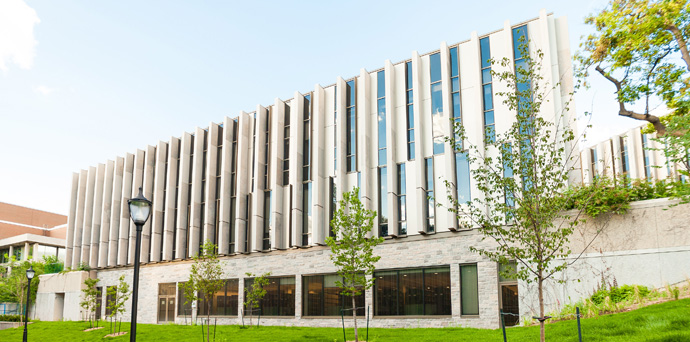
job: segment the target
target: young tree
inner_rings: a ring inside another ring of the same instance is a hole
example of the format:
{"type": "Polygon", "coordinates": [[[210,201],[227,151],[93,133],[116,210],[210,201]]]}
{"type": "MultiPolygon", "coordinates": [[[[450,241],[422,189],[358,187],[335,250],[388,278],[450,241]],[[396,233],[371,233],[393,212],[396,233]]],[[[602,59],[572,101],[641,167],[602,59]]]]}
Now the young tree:
{"type": "MultiPolygon", "coordinates": [[[[9,260],[8,265],[11,270],[4,278],[0,278],[0,298],[2,301],[15,302],[23,305],[26,301],[28,280],[26,277],[26,272],[31,266],[35,272],[35,275],[31,282],[30,301],[34,303],[40,280],[39,275],[44,274],[44,264],[39,261],[30,260],[24,261],[18,261],[14,255],[10,256],[6,254],[5,257],[9,260]]],[[[24,315],[21,315],[21,320],[23,323],[24,315]]]]}
{"type": "Polygon", "coordinates": [[[612,0],[607,7],[598,13],[587,17],[584,22],[593,26],[596,31],[583,39],[580,45],[582,49],[575,58],[579,65],[578,76],[583,79],[587,78],[592,67],[598,73],[616,87],[616,100],[619,105],[619,115],[649,122],[647,133],[656,131],[658,136],[666,138],[662,143],[669,143],[669,161],[684,166],[686,176],[690,168],[688,153],[690,146],[690,96],[689,88],[690,60],[687,43],[690,38],[690,4],[684,0],[612,0]],[[659,98],[670,111],[669,115],[659,117],[650,113],[649,98],[659,98]],[[636,111],[629,108],[644,99],[644,110],[636,111]]]}
{"type": "Polygon", "coordinates": [[[248,277],[254,277],[251,284],[249,288],[245,287],[245,299],[244,304],[245,308],[249,309],[250,325],[252,325],[252,319],[254,310],[259,307],[260,302],[267,293],[263,287],[269,285],[269,280],[270,272],[265,273],[258,277],[251,273],[247,272],[246,275],[248,277]]]}
{"type": "Polygon", "coordinates": [[[350,192],[343,193],[343,198],[340,202],[338,207],[330,224],[335,237],[329,237],[325,240],[331,251],[330,259],[338,269],[337,273],[342,277],[343,281],[336,281],[336,285],[342,290],[341,294],[352,297],[352,313],[354,324],[355,341],[358,341],[358,336],[356,314],[356,296],[373,286],[374,282],[373,275],[375,264],[381,256],[374,256],[373,251],[374,247],[383,242],[383,238],[367,237],[372,231],[374,220],[378,214],[374,211],[365,209],[359,198],[359,189],[355,188],[350,192]]]}
{"type": "MultiPolygon", "coordinates": [[[[568,263],[563,259],[571,255],[569,239],[575,228],[581,221],[581,210],[572,216],[566,212],[568,200],[565,195],[573,172],[577,153],[574,130],[570,128],[574,123],[567,118],[568,102],[564,105],[563,113],[543,115],[540,109],[550,93],[559,97],[558,85],[551,86],[545,83],[541,66],[543,53],[537,50],[531,57],[524,41],[520,53],[527,58],[515,68],[506,57],[499,62],[491,60],[493,67],[491,72],[494,82],[503,82],[508,90],[496,93],[510,111],[515,112],[515,122],[504,132],[486,131],[483,148],[469,142],[461,123],[455,123],[455,136],[445,138],[452,143],[456,152],[466,154],[471,166],[470,173],[481,193],[468,202],[454,200],[452,183],[448,182],[449,199],[454,206],[448,209],[455,212],[461,225],[478,227],[484,239],[494,242],[489,247],[473,246],[469,249],[491,260],[507,266],[504,275],[537,285],[539,308],[538,316],[544,318],[544,285],[547,280],[559,281],[552,276],[566,269],[568,263]],[[508,263],[514,260],[519,266],[515,270],[508,263]]],[[[544,321],[540,319],[540,340],[545,341],[544,321]]]]}
{"type": "MultiPolygon", "coordinates": [[[[120,276],[118,285],[112,286],[107,287],[107,298],[106,309],[110,312],[108,316],[111,322],[111,333],[113,330],[113,317],[117,321],[119,314],[125,313],[125,303],[129,298],[131,294],[129,287],[129,285],[125,280],[124,275],[120,276]]],[[[117,334],[120,330],[118,326],[117,334]]]]}
{"type": "Polygon", "coordinates": [[[96,313],[100,308],[100,304],[98,300],[98,296],[100,295],[100,292],[96,286],[99,281],[98,279],[86,278],[84,282],[85,288],[81,290],[83,295],[83,299],[80,303],[80,305],[86,312],[89,318],[90,327],[93,328],[93,324],[91,319],[93,315],[93,320],[96,321],[96,328],[98,325],[96,318],[96,313]]]}
{"type": "Polygon", "coordinates": [[[195,301],[203,300],[205,302],[207,311],[207,337],[210,342],[210,314],[211,312],[210,305],[213,299],[213,295],[223,287],[226,282],[222,279],[223,271],[218,258],[217,250],[217,246],[208,240],[203,245],[199,254],[193,257],[193,263],[190,270],[189,280],[181,285],[187,300],[185,304],[195,301]]]}

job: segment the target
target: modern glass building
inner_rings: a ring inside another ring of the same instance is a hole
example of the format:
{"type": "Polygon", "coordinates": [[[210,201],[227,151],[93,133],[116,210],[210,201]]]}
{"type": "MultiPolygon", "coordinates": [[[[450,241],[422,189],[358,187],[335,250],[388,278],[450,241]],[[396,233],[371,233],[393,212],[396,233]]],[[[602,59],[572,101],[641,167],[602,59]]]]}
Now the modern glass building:
{"type": "Polygon", "coordinates": [[[239,323],[243,315],[244,290],[253,280],[244,273],[272,273],[262,305],[262,324],[320,326],[338,326],[341,310],[352,307],[350,299],[342,297],[334,284],[338,280],[324,240],[330,235],[329,222],[343,192],[359,186],[364,207],[379,212],[372,235],[387,238],[375,251],[382,257],[375,273],[375,286],[356,298],[359,315],[371,314],[373,326],[449,326],[498,327],[500,309],[518,313],[518,286],[514,280],[498,278],[498,265],[469,251],[469,247],[484,243],[476,229],[461,228],[455,214],[436,205],[449,205],[446,193],[464,202],[481,195],[470,175],[470,168],[465,151],[456,151],[444,138],[453,135],[453,122],[464,125],[471,143],[482,146],[485,137],[504,131],[515,121],[516,112],[507,108],[496,94],[506,87],[491,78],[489,59],[507,58],[517,64],[526,58],[516,47],[520,36],[529,39],[529,52],[543,51],[546,80],[558,89],[548,94],[541,112],[548,118],[557,117],[568,93],[573,90],[566,19],[542,12],[538,18],[517,24],[505,23],[501,29],[487,34],[470,33],[469,39],[453,44],[440,43],[440,49],[422,54],[413,52],[408,60],[387,62],[378,70],[361,70],[358,76],[336,79],[334,84],[296,93],[294,97],[230,117],[108,161],[73,175],[67,242],[67,263],[75,269],[82,261],[94,268],[103,288],[114,285],[121,274],[131,281],[135,231],[126,203],[142,186],[144,195],[153,202],[152,216],[143,229],[139,320],[143,323],[178,322],[209,311],[223,323],[239,323]],[[186,305],[178,284],[187,280],[191,259],[207,239],[218,245],[227,285],[215,295],[209,307],[186,305]]]}

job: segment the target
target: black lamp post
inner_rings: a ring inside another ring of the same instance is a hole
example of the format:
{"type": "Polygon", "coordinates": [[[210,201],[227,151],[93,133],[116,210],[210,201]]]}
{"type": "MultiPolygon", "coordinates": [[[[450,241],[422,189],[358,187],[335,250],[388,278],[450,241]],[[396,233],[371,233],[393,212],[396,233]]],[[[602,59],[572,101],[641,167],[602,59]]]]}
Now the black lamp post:
{"type": "Polygon", "coordinates": [[[133,290],[131,319],[130,340],[132,342],[136,341],[137,302],[138,296],[139,270],[142,226],[146,223],[150,215],[151,206],[152,202],[145,198],[140,187],[138,196],[127,201],[130,212],[130,216],[136,226],[136,241],[134,265],[133,290]]]}
{"type": "Polygon", "coordinates": [[[31,281],[34,277],[35,276],[35,272],[32,267],[31,265],[30,267],[26,272],[26,276],[28,280],[27,293],[26,301],[25,318],[25,322],[23,336],[23,342],[27,342],[28,334],[28,314],[30,299],[30,289],[31,281]]]}

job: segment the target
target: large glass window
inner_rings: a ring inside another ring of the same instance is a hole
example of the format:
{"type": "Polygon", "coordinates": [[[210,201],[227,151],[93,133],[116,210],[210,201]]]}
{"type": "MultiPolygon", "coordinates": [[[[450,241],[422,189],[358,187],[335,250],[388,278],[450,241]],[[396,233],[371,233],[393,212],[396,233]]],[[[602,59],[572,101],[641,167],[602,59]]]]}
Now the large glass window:
{"type": "MultiPolygon", "coordinates": [[[[210,304],[211,315],[222,316],[236,316],[238,313],[238,291],[239,279],[227,279],[222,288],[215,293],[211,299],[210,304]]],[[[201,298],[198,304],[198,315],[207,315],[209,308],[206,304],[204,295],[203,294],[199,297],[201,298]]]]}
{"type": "Polygon", "coordinates": [[[408,160],[414,159],[415,157],[414,118],[413,95],[413,81],[412,62],[406,62],[405,70],[406,72],[406,109],[407,131],[407,146],[408,160]]]}
{"type": "Polygon", "coordinates": [[[347,127],[346,156],[347,172],[353,172],[357,170],[356,153],[356,84],[354,79],[346,83],[347,88],[346,91],[347,98],[346,99],[346,123],[347,127]]]}
{"type": "Polygon", "coordinates": [[[303,149],[303,181],[307,181],[311,179],[311,145],[310,143],[312,134],[311,125],[311,115],[312,111],[311,104],[311,94],[307,94],[304,98],[303,129],[304,140],[303,149]]]}
{"type": "Polygon", "coordinates": [[[385,95],[385,71],[379,71],[377,74],[377,100],[378,134],[378,165],[381,166],[386,165],[387,152],[386,151],[386,118],[385,95]]]}
{"type": "Polygon", "coordinates": [[[177,285],[178,291],[178,302],[177,315],[180,316],[191,316],[192,312],[192,305],[191,301],[187,302],[187,298],[184,293],[182,286],[185,283],[178,283],[178,287],[177,285]]]}
{"type": "MultiPolygon", "coordinates": [[[[284,110],[284,125],[283,158],[283,164],[282,185],[284,186],[289,184],[289,177],[290,143],[290,106],[285,103],[284,110]]],[[[308,147],[308,139],[305,139],[305,143],[306,143],[308,147]]],[[[307,132],[305,132],[305,137],[307,136],[307,132]]]]}
{"type": "Polygon", "coordinates": [[[493,107],[492,88],[491,65],[490,60],[491,56],[490,51],[490,44],[489,37],[480,39],[481,71],[483,101],[484,117],[485,140],[491,143],[495,141],[495,127],[493,107]]]}
{"type": "Polygon", "coordinates": [[[435,208],[434,185],[434,171],[433,158],[425,158],[425,177],[426,193],[427,197],[426,199],[427,205],[426,210],[427,222],[426,232],[431,233],[435,231],[435,208]]]}
{"type": "Polygon", "coordinates": [[[379,271],[374,273],[375,281],[374,291],[375,315],[382,316],[409,315],[451,315],[450,280],[450,270],[448,266],[431,268],[379,271]]]}
{"type": "Polygon", "coordinates": [[[387,177],[387,167],[378,167],[379,193],[378,195],[379,199],[379,204],[378,213],[380,236],[388,236],[388,200],[387,177]]]}
{"type": "Polygon", "coordinates": [[[457,199],[458,203],[465,203],[471,201],[470,178],[470,172],[469,163],[468,159],[467,152],[455,152],[456,170],[456,177],[457,195],[457,199]]]}
{"type": "Polygon", "coordinates": [[[236,250],[235,235],[235,226],[236,224],[235,219],[236,201],[237,203],[236,190],[237,186],[236,185],[237,151],[237,138],[239,122],[240,121],[236,120],[232,122],[233,126],[233,134],[231,164],[231,169],[230,194],[230,212],[228,216],[230,219],[229,225],[230,229],[229,236],[229,253],[233,254],[236,250]]]}
{"type": "Polygon", "coordinates": [[[648,138],[647,134],[642,134],[642,147],[644,163],[645,177],[648,181],[650,181],[652,177],[651,168],[651,164],[648,142],[648,138]]]}
{"type": "Polygon", "coordinates": [[[402,235],[406,235],[407,233],[406,215],[407,211],[406,204],[406,175],[405,164],[403,163],[397,165],[398,179],[397,189],[398,197],[398,205],[399,229],[400,227],[399,234],[402,235]]]}
{"type": "Polygon", "coordinates": [[[598,173],[598,165],[597,160],[598,162],[598,157],[596,147],[590,149],[590,164],[591,162],[590,170],[593,178],[597,178],[596,177],[598,173]]]}
{"type": "MultiPolygon", "coordinates": [[[[302,303],[303,307],[303,316],[341,316],[341,309],[352,309],[352,300],[350,296],[345,296],[341,294],[341,289],[336,285],[336,281],[344,281],[341,277],[336,274],[329,275],[303,276],[303,289],[302,293],[303,299],[302,303]]],[[[355,304],[358,309],[357,314],[362,316],[365,315],[365,299],[364,290],[359,295],[355,297],[355,304]]],[[[353,314],[350,311],[345,311],[345,316],[353,314]]]]}
{"type": "Polygon", "coordinates": [[[303,220],[302,241],[302,245],[306,246],[310,245],[311,241],[312,227],[312,182],[307,182],[303,184],[303,220]]]}
{"type": "MultiPolygon", "coordinates": [[[[263,299],[259,302],[259,306],[262,316],[295,316],[295,277],[276,277],[274,278],[269,278],[269,284],[263,287],[266,292],[266,294],[263,299]]],[[[254,279],[245,279],[245,293],[250,289],[254,279]]]]}
{"type": "Polygon", "coordinates": [[[442,84],[440,53],[429,55],[430,65],[430,74],[431,104],[432,122],[433,144],[433,154],[442,154],[444,151],[444,137],[442,127],[443,123],[443,107],[442,84]]]}
{"type": "Polygon", "coordinates": [[[479,315],[478,285],[477,267],[476,263],[471,265],[460,265],[461,287],[461,314],[466,315],[479,315]]]}

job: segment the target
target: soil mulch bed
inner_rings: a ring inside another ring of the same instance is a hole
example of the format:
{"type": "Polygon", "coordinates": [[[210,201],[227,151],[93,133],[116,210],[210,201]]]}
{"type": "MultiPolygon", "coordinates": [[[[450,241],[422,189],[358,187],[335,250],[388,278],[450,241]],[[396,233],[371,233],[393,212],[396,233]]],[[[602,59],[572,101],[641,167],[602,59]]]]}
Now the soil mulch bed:
{"type": "Polygon", "coordinates": [[[110,337],[114,337],[121,336],[127,334],[127,332],[125,331],[122,332],[109,334],[104,336],[104,338],[110,337]]]}
{"type": "Polygon", "coordinates": [[[90,328],[82,331],[87,332],[92,331],[100,329],[102,329],[105,327],[96,327],[94,328],[90,328]]]}

